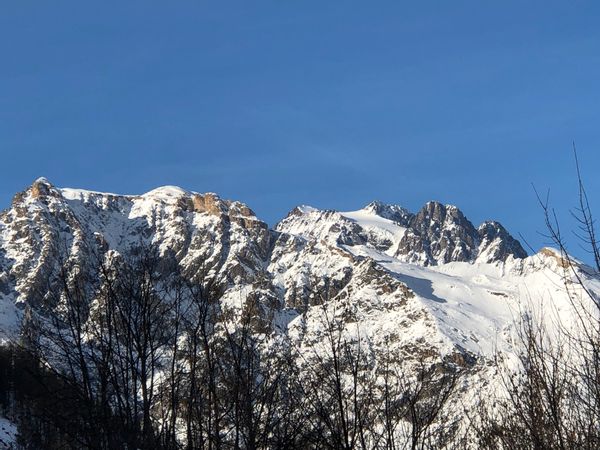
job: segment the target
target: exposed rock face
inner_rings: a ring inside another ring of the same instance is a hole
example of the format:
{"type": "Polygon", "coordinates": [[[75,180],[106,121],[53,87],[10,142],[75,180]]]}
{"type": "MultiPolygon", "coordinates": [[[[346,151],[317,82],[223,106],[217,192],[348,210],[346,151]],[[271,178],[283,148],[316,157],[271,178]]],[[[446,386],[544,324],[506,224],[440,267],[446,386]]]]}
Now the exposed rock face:
{"type": "Polygon", "coordinates": [[[56,277],[56,267],[64,262],[90,271],[90,278],[94,279],[94,270],[107,252],[111,250],[126,256],[141,246],[156,245],[176,258],[190,277],[211,274],[228,282],[252,282],[257,267],[266,265],[274,236],[265,223],[256,218],[248,207],[240,203],[221,200],[216,194],[193,194],[177,188],[160,188],[141,196],[124,196],[67,189],[59,190],[43,179],[37,181],[27,190],[15,196],[11,209],[3,213],[0,225],[0,273],[4,273],[2,290],[14,292],[18,303],[41,302],[40,295],[56,277]]]}
{"type": "Polygon", "coordinates": [[[426,265],[447,263],[453,261],[469,261],[475,259],[478,242],[478,232],[465,217],[459,209],[453,206],[446,206],[436,202],[429,202],[411,219],[408,229],[399,246],[396,256],[401,256],[405,261],[420,263],[426,265]]]}
{"type": "Polygon", "coordinates": [[[510,258],[525,258],[527,254],[518,241],[511,236],[501,224],[491,221],[483,223],[477,230],[457,207],[429,201],[416,215],[397,205],[389,205],[379,202],[372,202],[361,210],[349,213],[341,213],[334,211],[324,211],[304,206],[295,208],[275,228],[280,231],[326,242],[333,245],[354,246],[367,245],[405,262],[428,266],[444,264],[451,262],[470,262],[479,261],[489,263],[503,262],[510,258]]]}
{"type": "Polygon", "coordinates": [[[291,234],[302,236],[308,239],[314,239],[329,243],[333,245],[361,245],[367,243],[367,235],[362,227],[356,223],[342,216],[339,212],[331,210],[319,210],[308,207],[295,207],[275,228],[276,230],[291,234]]]}
{"type": "Polygon", "coordinates": [[[214,194],[208,194],[203,195],[199,194],[193,194],[191,198],[193,205],[193,212],[203,213],[205,212],[212,215],[219,216],[225,212],[225,207],[218,197],[214,194]]]}
{"type": "Polygon", "coordinates": [[[481,257],[484,262],[494,262],[505,261],[508,257],[523,258],[528,256],[519,243],[498,222],[485,222],[477,230],[457,207],[450,205],[444,205],[438,202],[429,202],[409,221],[408,228],[399,245],[395,256],[405,261],[425,265],[437,265],[455,261],[470,262],[477,260],[481,257]]]}
{"type": "Polygon", "coordinates": [[[526,258],[527,254],[519,242],[510,235],[507,231],[500,223],[493,221],[487,221],[480,225],[478,229],[479,240],[478,259],[483,262],[506,261],[509,257],[520,258],[526,258]]]}
{"type": "Polygon", "coordinates": [[[56,193],[51,184],[44,178],[39,178],[32,184],[31,189],[31,194],[33,198],[39,198],[50,194],[52,190],[56,193]]]}

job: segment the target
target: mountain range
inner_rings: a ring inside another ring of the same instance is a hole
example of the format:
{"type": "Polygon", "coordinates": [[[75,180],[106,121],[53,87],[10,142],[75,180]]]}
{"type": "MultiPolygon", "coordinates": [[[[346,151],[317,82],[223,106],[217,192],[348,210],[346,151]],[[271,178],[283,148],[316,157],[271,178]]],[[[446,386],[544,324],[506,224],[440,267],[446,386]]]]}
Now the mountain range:
{"type": "MultiPolygon", "coordinates": [[[[475,227],[456,206],[429,201],[417,212],[375,201],[356,211],[323,210],[304,205],[293,208],[286,217],[271,229],[245,203],[222,199],[216,193],[198,193],[171,186],[160,187],[142,195],[121,195],[58,187],[41,177],[25,190],[15,195],[11,206],[0,214],[0,332],[4,343],[17,339],[27,311],[43,312],[56,307],[47,295],[59,281],[61,263],[79,267],[93,280],[99,278],[97,261],[109,254],[131,255],[144,246],[155,245],[160,255],[174,258],[189,280],[214,279],[225,287],[218,302],[234,316],[251,306],[262,334],[287,337],[300,351],[323,339],[323,317],[339,319],[348,335],[366,338],[372,355],[390,353],[406,367],[428,361],[451,361],[470,370],[463,390],[465,398],[474,394],[467,388],[483,378],[494,379],[494,369],[487,364],[499,353],[514,357],[515,320],[525,303],[538,305],[543,314],[570,314],[569,298],[564,287],[564,265],[560,252],[546,247],[532,256],[498,221],[487,221],[475,227]]],[[[580,272],[590,286],[600,287],[597,277],[588,273],[582,263],[580,272]]]]}

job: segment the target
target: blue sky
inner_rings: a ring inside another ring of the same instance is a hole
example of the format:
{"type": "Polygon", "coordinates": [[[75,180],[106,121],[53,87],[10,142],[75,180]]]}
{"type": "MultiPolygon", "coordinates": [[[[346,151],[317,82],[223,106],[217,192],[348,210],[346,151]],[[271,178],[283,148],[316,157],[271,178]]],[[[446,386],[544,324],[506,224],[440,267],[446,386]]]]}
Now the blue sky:
{"type": "Polygon", "coordinates": [[[458,205],[475,224],[492,217],[501,221],[515,234],[521,233],[535,248],[542,245],[543,220],[530,184],[551,191],[553,203],[569,227],[568,209],[574,206],[576,190],[571,144],[576,141],[591,196],[598,192],[600,181],[596,175],[600,157],[600,4],[591,1],[447,2],[260,1],[186,2],[46,2],[25,1],[4,3],[0,20],[0,146],[3,168],[0,179],[0,208],[8,207],[13,194],[43,175],[57,185],[125,193],[141,193],[159,185],[172,184],[246,202],[265,220],[273,224],[301,202],[324,208],[357,209],[374,198],[416,209],[430,199],[458,205]]]}

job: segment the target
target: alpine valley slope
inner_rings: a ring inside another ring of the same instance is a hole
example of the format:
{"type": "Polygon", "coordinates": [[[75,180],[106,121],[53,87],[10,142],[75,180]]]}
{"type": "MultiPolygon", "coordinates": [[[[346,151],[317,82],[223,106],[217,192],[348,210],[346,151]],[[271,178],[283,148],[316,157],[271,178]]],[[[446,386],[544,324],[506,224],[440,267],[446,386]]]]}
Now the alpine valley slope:
{"type": "MultiPolygon", "coordinates": [[[[94,278],[97,257],[113,251],[125,255],[144,245],[155,244],[162,254],[171,253],[189,278],[202,276],[217,279],[226,286],[220,306],[235,312],[252,305],[261,321],[265,335],[289,337],[301,349],[322,339],[324,317],[332,317],[342,322],[348,334],[364,336],[374,357],[380,352],[393,352],[397,360],[409,365],[424,360],[451,360],[458,364],[481,368],[497,352],[513,353],[514,322],[524,302],[534,301],[544,309],[568,318],[571,306],[563,284],[563,270],[559,253],[547,248],[530,257],[498,222],[485,222],[476,229],[457,207],[431,202],[414,214],[401,207],[374,202],[355,212],[324,211],[306,206],[296,207],[272,230],[243,203],[221,199],[218,195],[193,193],[176,187],[162,187],[141,195],[120,195],[56,187],[42,177],[15,197],[10,208],[0,214],[0,327],[4,341],[15,338],[26,311],[48,307],[44,294],[56,281],[59,261],[81,266],[94,278]]],[[[587,283],[598,289],[598,279],[585,275],[587,283]]]]}

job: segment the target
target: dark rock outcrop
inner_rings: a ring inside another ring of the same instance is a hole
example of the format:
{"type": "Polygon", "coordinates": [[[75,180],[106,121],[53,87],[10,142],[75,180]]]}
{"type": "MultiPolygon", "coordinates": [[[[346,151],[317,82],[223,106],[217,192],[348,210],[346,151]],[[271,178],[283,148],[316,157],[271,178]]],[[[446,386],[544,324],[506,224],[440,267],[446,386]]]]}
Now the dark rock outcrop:
{"type": "Polygon", "coordinates": [[[519,241],[512,237],[504,227],[500,223],[493,221],[487,221],[479,226],[478,231],[480,243],[479,248],[479,257],[485,262],[504,261],[510,256],[517,258],[526,258],[528,253],[524,250],[519,241]]]}
{"type": "Polygon", "coordinates": [[[428,265],[442,264],[454,261],[470,261],[476,258],[479,241],[479,235],[476,229],[458,208],[450,205],[446,206],[438,202],[428,202],[418,213],[411,218],[408,228],[399,245],[396,255],[408,261],[428,265]]]}
{"type": "Polygon", "coordinates": [[[500,223],[493,221],[484,222],[477,230],[457,207],[450,205],[444,205],[438,202],[428,202],[418,213],[411,218],[406,231],[398,247],[395,256],[406,261],[426,265],[434,265],[452,262],[471,262],[478,260],[489,263],[503,261],[510,257],[525,258],[527,253],[518,241],[512,237],[500,223]]]}

